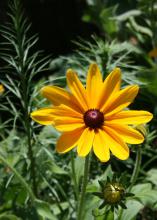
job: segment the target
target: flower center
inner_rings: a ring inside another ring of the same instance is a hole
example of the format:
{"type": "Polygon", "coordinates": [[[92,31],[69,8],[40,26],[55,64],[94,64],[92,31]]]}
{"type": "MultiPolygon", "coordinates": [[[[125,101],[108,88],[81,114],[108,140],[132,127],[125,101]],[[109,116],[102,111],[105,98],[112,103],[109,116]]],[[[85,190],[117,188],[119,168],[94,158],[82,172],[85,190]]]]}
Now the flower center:
{"type": "Polygon", "coordinates": [[[104,114],[98,110],[96,109],[91,109],[87,111],[86,111],[84,115],[84,121],[86,125],[87,126],[91,128],[99,128],[103,125],[104,121],[104,114]]]}

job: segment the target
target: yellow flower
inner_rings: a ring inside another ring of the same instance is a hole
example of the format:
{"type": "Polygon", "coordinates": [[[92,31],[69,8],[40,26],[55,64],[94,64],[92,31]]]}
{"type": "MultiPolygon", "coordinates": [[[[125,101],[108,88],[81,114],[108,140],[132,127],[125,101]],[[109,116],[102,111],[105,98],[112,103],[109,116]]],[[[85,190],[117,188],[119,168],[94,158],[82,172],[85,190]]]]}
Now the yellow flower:
{"type": "Polygon", "coordinates": [[[108,76],[103,83],[102,75],[97,65],[95,64],[91,64],[88,71],[87,78],[86,87],[83,86],[76,73],[70,69],[67,72],[67,82],[70,92],[64,90],[64,89],[54,86],[45,86],[41,91],[44,97],[51,101],[54,105],[47,108],[43,108],[33,112],[31,115],[32,119],[41,124],[46,125],[53,125],[56,129],[62,133],[57,143],[56,148],[58,152],[63,153],[67,152],[77,146],[77,151],[79,156],[86,156],[91,151],[92,147],[95,154],[103,163],[110,159],[110,150],[113,155],[122,160],[128,159],[129,153],[129,149],[126,143],[133,144],[139,144],[143,142],[144,138],[142,134],[128,125],[146,123],[152,119],[152,114],[146,111],[124,110],[130,103],[132,103],[138,92],[139,88],[137,85],[132,85],[120,90],[121,78],[121,73],[119,68],[115,68],[108,76]]]}
{"type": "Polygon", "coordinates": [[[1,83],[0,85],[0,93],[1,95],[4,91],[4,87],[1,83]]]}

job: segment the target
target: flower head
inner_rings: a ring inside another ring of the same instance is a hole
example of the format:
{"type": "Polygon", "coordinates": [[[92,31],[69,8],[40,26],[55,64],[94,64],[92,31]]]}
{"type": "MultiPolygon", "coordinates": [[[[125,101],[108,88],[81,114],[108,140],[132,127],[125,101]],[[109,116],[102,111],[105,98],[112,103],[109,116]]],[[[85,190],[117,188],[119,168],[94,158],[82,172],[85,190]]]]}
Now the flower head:
{"type": "Polygon", "coordinates": [[[114,176],[111,180],[109,177],[108,177],[106,181],[99,181],[99,183],[101,187],[101,191],[97,192],[93,192],[94,195],[99,197],[101,200],[101,205],[100,203],[99,209],[105,208],[103,207],[107,205],[109,205],[110,206],[113,211],[115,209],[113,208],[118,208],[118,206],[120,206],[125,209],[126,208],[125,203],[126,198],[132,196],[134,196],[135,195],[126,191],[128,191],[125,184],[123,183],[124,179],[124,175],[123,178],[121,175],[121,180],[114,176]]]}
{"type": "Polygon", "coordinates": [[[146,111],[124,110],[127,107],[132,103],[138,92],[139,88],[137,85],[132,85],[120,90],[121,78],[121,73],[119,68],[115,68],[107,77],[104,82],[98,66],[95,64],[91,64],[88,71],[87,78],[86,87],[83,86],[76,73],[70,69],[67,72],[67,83],[70,91],[65,91],[64,89],[54,86],[44,86],[41,91],[44,97],[51,101],[53,105],[47,108],[43,108],[33,112],[31,115],[32,119],[41,124],[46,125],[53,125],[56,129],[62,133],[57,143],[56,148],[59,153],[64,153],[76,147],[79,156],[86,156],[92,148],[95,154],[103,163],[110,159],[110,150],[113,155],[122,160],[128,159],[129,154],[129,149],[126,143],[133,144],[139,144],[143,142],[144,138],[142,134],[130,126],[148,122],[152,119],[152,114],[146,111]]]}

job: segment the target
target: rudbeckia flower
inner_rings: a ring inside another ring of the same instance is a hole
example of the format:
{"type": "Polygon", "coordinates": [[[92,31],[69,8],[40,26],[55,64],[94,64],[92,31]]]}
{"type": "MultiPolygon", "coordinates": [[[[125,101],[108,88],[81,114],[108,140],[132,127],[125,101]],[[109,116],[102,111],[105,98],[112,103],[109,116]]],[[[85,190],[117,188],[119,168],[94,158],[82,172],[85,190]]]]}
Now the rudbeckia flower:
{"type": "Polygon", "coordinates": [[[69,151],[76,147],[78,155],[84,157],[93,149],[94,153],[103,163],[110,159],[110,151],[116,157],[122,160],[128,159],[129,153],[129,149],[126,143],[131,144],[141,144],[144,140],[144,136],[130,125],[135,125],[148,122],[152,119],[152,114],[146,111],[125,110],[133,101],[137,94],[139,89],[138,85],[132,85],[120,90],[121,78],[121,73],[119,68],[115,68],[107,77],[104,82],[103,80],[101,72],[96,64],[91,64],[88,71],[86,84],[85,88],[75,72],[70,68],[67,72],[67,83],[70,91],[65,91],[64,89],[54,86],[44,86],[41,91],[42,95],[52,102],[53,105],[47,108],[43,108],[36,111],[32,112],[31,116],[33,120],[43,125],[53,125],[56,129],[62,133],[56,145],[56,150],[60,153],[64,153],[69,151]]]}

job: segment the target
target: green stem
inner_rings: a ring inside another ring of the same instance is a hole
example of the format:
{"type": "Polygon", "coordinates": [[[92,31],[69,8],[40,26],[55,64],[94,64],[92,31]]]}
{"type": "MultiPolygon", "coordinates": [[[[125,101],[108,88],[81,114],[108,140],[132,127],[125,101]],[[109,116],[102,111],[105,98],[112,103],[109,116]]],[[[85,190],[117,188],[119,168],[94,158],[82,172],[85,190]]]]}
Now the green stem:
{"type": "Polygon", "coordinates": [[[28,113],[27,112],[26,121],[26,131],[27,135],[28,151],[28,156],[30,160],[30,171],[32,183],[34,195],[35,193],[36,197],[38,193],[37,190],[36,176],[35,167],[35,159],[33,155],[32,143],[31,142],[32,138],[31,131],[30,121],[28,113]]]}
{"type": "Polygon", "coordinates": [[[141,147],[140,145],[137,149],[136,158],[135,164],[132,176],[130,182],[131,182],[130,191],[132,187],[136,181],[140,170],[140,168],[142,157],[141,147]]]}
{"type": "Polygon", "coordinates": [[[36,198],[34,194],[31,189],[22,176],[18,173],[14,167],[12,167],[4,157],[1,153],[0,155],[0,159],[4,164],[10,168],[11,171],[12,169],[12,171],[18,179],[23,187],[26,189],[30,196],[32,203],[34,203],[36,198]]]}
{"type": "Polygon", "coordinates": [[[25,54],[24,49],[25,51],[25,48],[23,44],[25,35],[23,34],[25,33],[21,32],[21,10],[22,10],[20,1],[14,1],[15,3],[15,20],[13,20],[14,28],[16,32],[16,36],[18,49],[17,58],[18,56],[19,75],[21,76],[21,95],[22,99],[23,113],[25,129],[27,137],[28,153],[28,157],[30,161],[30,174],[32,182],[32,186],[34,194],[37,196],[37,184],[36,180],[35,163],[35,159],[33,155],[32,136],[32,132],[30,120],[30,110],[29,99],[30,99],[28,91],[29,86],[28,81],[29,76],[27,76],[27,68],[25,68],[25,64],[26,64],[24,60],[25,54]]]}
{"type": "Polygon", "coordinates": [[[45,183],[46,183],[50,190],[55,199],[56,204],[60,210],[62,212],[63,212],[62,205],[61,207],[60,201],[58,197],[58,195],[56,195],[56,193],[54,189],[49,183],[47,179],[41,174],[41,176],[43,179],[45,183]]]}
{"type": "Polygon", "coordinates": [[[87,183],[88,181],[88,175],[90,163],[90,155],[89,155],[87,156],[86,156],[84,168],[84,173],[82,185],[82,189],[79,201],[78,207],[78,211],[77,220],[81,220],[83,219],[82,217],[83,213],[82,210],[83,212],[84,202],[85,196],[87,183]]]}
{"type": "Polygon", "coordinates": [[[72,176],[74,185],[75,197],[78,202],[79,196],[78,186],[76,174],[75,167],[74,155],[72,151],[71,154],[71,162],[72,176]]]}
{"type": "MultiPolygon", "coordinates": [[[[136,153],[136,159],[135,164],[131,178],[130,183],[131,181],[131,184],[128,191],[130,192],[133,186],[137,179],[140,169],[141,164],[142,156],[141,146],[138,146],[136,153]]],[[[120,211],[119,218],[117,219],[121,220],[123,212],[123,208],[122,207],[120,211]]]]}
{"type": "Polygon", "coordinates": [[[60,186],[62,185],[57,182],[59,181],[53,180],[56,185],[56,186],[61,193],[64,198],[68,203],[70,207],[74,210],[75,210],[75,208],[70,200],[66,194],[62,186],[60,186]]]}

